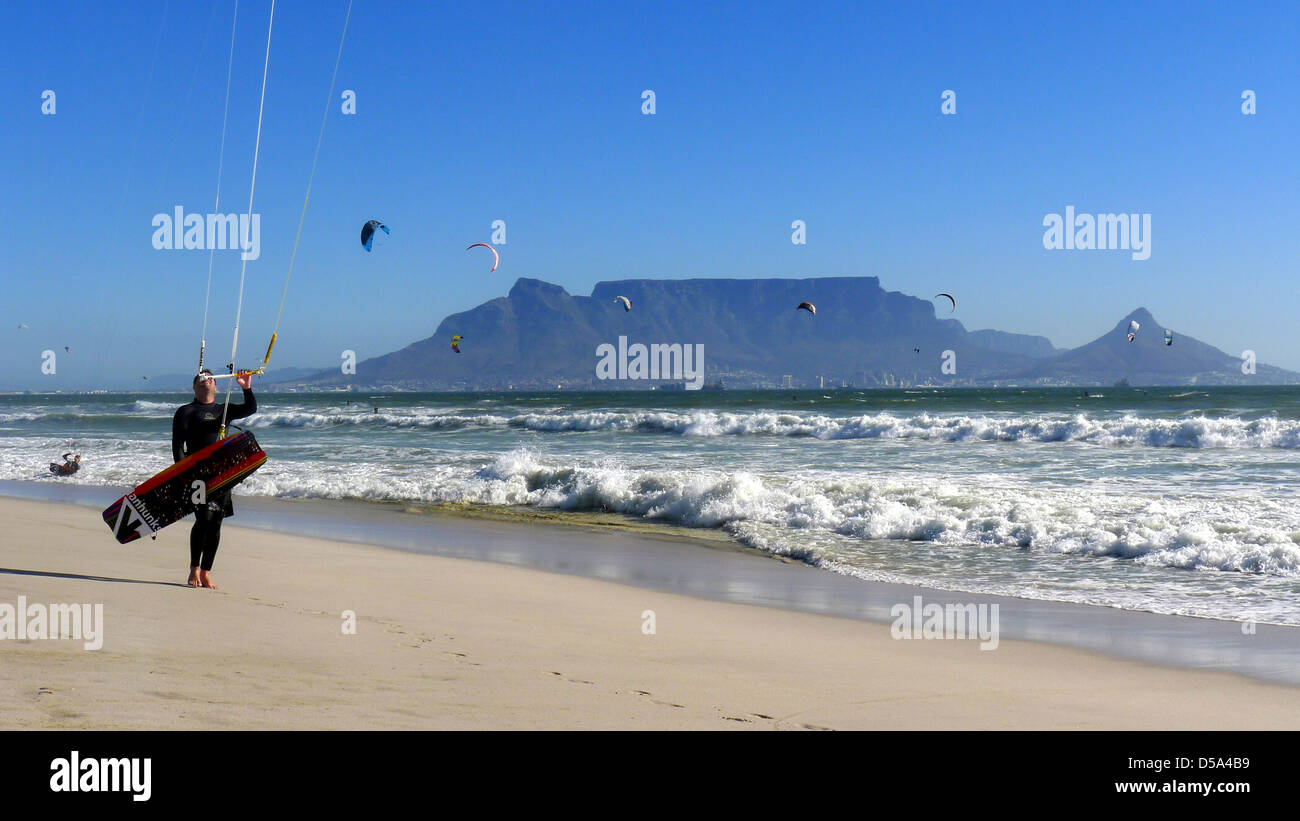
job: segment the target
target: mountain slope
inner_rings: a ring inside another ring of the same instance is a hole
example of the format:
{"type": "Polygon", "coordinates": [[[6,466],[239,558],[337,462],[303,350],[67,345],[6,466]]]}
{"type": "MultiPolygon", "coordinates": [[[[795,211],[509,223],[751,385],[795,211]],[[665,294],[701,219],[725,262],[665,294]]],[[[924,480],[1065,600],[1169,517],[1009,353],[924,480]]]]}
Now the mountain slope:
{"type": "Polygon", "coordinates": [[[1040,362],[1015,375],[1020,378],[1033,379],[1068,374],[1072,381],[1082,384],[1107,384],[1122,377],[1135,385],[1183,384],[1264,383],[1294,381],[1296,374],[1266,365],[1257,365],[1257,374],[1251,375],[1241,373],[1242,359],[1174,330],[1173,344],[1166,347],[1164,339],[1165,328],[1146,308],[1139,308],[1123,318],[1109,331],[1092,342],[1040,362]],[[1136,321],[1141,325],[1134,342],[1130,343],[1126,336],[1130,321],[1136,321]]]}

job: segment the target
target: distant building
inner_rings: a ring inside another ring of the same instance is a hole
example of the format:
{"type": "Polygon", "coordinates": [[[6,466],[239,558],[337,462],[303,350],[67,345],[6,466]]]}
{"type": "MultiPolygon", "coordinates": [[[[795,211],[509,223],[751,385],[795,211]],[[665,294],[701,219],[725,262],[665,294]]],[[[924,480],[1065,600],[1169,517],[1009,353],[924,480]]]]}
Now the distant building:
{"type": "Polygon", "coordinates": [[[792,375],[787,374],[782,376],[782,388],[793,388],[792,375]]]}

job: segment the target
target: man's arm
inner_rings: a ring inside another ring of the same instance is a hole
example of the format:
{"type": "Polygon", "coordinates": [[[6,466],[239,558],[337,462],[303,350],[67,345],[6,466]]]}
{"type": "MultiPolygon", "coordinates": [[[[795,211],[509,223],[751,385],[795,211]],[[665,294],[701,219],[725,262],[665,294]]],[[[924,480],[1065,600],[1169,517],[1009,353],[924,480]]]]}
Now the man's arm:
{"type": "Polygon", "coordinates": [[[257,404],[253,391],[249,388],[243,388],[243,402],[239,405],[231,405],[227,417],[230,420],[241,419],[252,415],[257,412],[257,404]]]}
{"type": "Polygon", "coordinates": [[[185,458],[183,451],[185,431],[184,411],[186,406],[183,406],[175,412],[173,420],[172,441],[172,446],[174,462],[178,462],[185,458]]]}

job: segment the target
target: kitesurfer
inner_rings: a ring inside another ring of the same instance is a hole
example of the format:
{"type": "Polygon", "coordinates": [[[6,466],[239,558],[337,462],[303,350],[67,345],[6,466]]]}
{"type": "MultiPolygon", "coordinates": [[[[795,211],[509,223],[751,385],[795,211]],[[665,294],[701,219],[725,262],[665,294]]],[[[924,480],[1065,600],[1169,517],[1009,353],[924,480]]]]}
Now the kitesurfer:
{"type": "MultiPolygon", "coordinates": [[[[223,409],[215,400],[217,386],[211,371],[205,369],[194,377],[193,386],[195,401],[179,408],[174,415],[172,441],[174,462],[179,462],[218,440],[222,424],[223,409]]],[[[190,538],[191,568],[188,582],[190,586],[217,589],[210,574],[220,539],[220,530],[223,519],[234,515],[229,488],[207,495],[205,504],[195,506],[195,521],[190,538]]],[[[234,420],[247,417],[257,412],[257,404],[251,386],[251,374],[241,373],[234,377],[243,391],[243,404],[231,404],[225,419],[234,420]]]]}
{"type": "Polygon", "coordinates": [[[77,454],[73,460],[71,451],[62,455],[60,458],[64,460],[64,464],[50,463],[50,471],[56,475],[71,475],[76,473],[79,469],[79,464],[81,460],[81,455],[77,454]]]}

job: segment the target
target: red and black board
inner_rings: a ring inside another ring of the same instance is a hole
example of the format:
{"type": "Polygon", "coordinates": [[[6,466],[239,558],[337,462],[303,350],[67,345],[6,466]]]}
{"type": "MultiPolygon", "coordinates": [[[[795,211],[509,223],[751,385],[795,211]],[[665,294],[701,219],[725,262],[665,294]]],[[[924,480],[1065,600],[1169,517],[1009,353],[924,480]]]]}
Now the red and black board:
{"type": "Polygon", "coordinates": [[[232,487],[260,468],[267,458],[251,432],[243,431],[216,442],[163,470],[105,509],[101,516],[122,545],[156,532],[193,512],[196,499],[232,487]]]}

